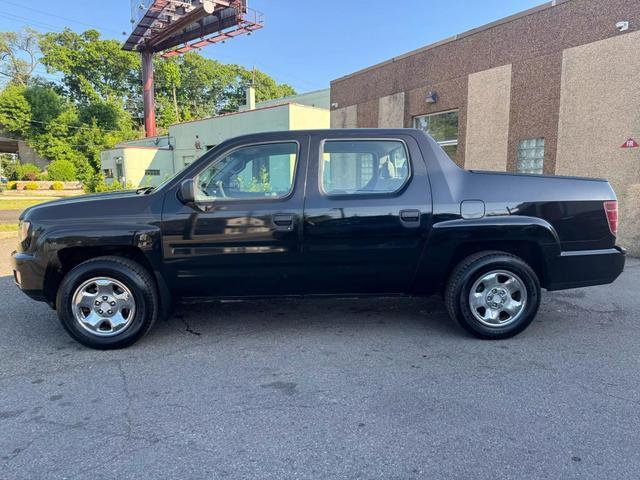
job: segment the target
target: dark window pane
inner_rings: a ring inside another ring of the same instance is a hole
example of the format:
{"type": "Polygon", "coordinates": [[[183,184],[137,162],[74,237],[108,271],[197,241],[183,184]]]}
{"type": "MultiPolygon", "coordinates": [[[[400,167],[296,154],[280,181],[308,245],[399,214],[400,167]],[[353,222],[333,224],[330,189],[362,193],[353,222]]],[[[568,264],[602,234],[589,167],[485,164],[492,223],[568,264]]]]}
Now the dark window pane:
{"type": "Polygon", "coordinates": [[[452,111],[443,113],[427,115],[414,118],[414,127],[425,131],[431,135],[437,142],[449,142],[458,140],[459,120],[459,111],[452,111]]]}
{"type": "Polygon", "coordinates": [[[448,145],[442,147],[449,157],[454,161],[456,160],[457,151],[458,147],[457,145],[448,145]]]}

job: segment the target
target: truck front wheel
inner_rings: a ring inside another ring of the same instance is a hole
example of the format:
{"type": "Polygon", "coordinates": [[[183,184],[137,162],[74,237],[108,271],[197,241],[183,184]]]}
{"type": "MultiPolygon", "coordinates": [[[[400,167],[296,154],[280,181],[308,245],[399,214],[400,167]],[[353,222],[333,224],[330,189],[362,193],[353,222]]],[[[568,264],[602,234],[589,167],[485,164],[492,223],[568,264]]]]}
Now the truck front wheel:
{"type": "Polygon", "coordinates": [[[63,279],[57,293],[56,307],[61,324],[74,339],[86,346],[97,349],[114,349],[127,347],[141,338],[151,327],[158,315],[159,303],[156,285],[151,275],[143,266],[129,259],[111,256],[92,259],[82,263],[71,270],[63,279]]]}
{"type": "Polygon", "coordinates": [[[475,336],[484,339],[502,339],[512,337],[525,330],[534,319],[539,308],[541,295],[540,283],[536,274],[530,266],[520,258],[505,252],[493,251],[485,251],[471,255],[460,262],[453,270],[448,281],[445,294],[446,307],[450,316],[458,321],[462,327],[475,336]]]}

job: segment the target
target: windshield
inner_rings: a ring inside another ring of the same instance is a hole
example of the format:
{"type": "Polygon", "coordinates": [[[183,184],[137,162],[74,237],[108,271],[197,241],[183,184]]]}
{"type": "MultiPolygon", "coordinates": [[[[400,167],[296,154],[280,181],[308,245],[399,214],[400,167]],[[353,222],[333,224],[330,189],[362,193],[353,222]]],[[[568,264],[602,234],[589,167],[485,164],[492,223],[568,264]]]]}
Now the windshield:
{"type": "Polygon", "coordinates": [[[183,170],[179,170],[179,171],[167,177],[160,183],[156,186],[152,188],[153,191],[157,191],[161,189],[166,185],[172,181],[174,179],[180,174],[181,174],[183,170]]]}

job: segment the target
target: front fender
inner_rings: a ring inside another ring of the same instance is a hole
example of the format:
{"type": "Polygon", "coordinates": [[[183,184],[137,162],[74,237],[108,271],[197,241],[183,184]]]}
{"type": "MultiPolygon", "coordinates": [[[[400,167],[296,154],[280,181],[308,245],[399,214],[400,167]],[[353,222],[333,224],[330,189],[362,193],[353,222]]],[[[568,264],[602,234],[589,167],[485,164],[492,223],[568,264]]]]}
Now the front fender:
{"type": "MultiPolygon", "coordinates": [[[[118,254],[122,251],[130,252],[134,251],[143,256],[160,283],[162,279],[161,270],[162,259],[161,252],[161,233],[160,228],[154,225],[117,223],[105,225],[101,224],[81,224],[57,225],[47,228],[43,228],[34,234],[30,248],[32,254],[45,278],[43,282],[44,286],[56,284],[61,279],[62,265],[62,260],[66,253],[74,254],[81,250],[81,257],[89,258],[96,256],[118,254]]],[[[53,293],[47,292],[48,296],[53,293]]]]}

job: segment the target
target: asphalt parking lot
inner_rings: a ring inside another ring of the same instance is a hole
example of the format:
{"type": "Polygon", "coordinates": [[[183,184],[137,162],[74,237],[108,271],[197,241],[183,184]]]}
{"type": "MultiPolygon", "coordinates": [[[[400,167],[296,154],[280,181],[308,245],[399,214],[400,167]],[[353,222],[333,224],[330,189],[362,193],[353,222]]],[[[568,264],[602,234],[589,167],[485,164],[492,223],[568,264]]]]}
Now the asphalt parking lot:
{"type": "Polygon", "coordinates": [[[612,286],[544,294],[542,311],[533,326],[513,340],[492,342],[474,340],[447,318],[442,304],[435,299],[327,300],[199,304],[180,307],[174,317],[157,325],[147,337],[126,351],[96,352],[74,343],[57,324],[55,313],[43,304],[32,302],[16,290],[9,275],[8,256],[14,241],[0,239],[0,479],[69,478],[258,478],[262,479],[593,478],[637,478],[640,467],[640,261],[630,259],[626,273],[612,286]]]}

